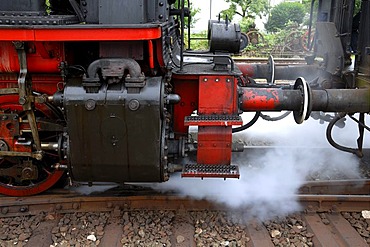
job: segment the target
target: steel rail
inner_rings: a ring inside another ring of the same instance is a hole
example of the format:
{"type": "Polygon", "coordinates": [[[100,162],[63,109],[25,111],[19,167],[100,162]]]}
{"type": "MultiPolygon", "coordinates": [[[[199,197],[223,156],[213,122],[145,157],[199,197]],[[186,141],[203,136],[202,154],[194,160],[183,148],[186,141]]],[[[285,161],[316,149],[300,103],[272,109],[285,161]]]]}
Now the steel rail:
{"type": "MultiPolygon", "coordinates": [[[[143,210],[173,210],[186,209],[187,211],[208,210],[235,210],[221,204],[217,204],[206,200],[196,200],[177,196],[169,195],[139,196],[118,197],[104,196],[54,196],[46,195],[44,196],[38,196],[22,198],[1,198],[0,211],[0,217],[11,217],[25,215],[35,215],[42,212],[53,213],[66,213],[98,211],[107,212],[117,212],[118,214],[122,211],[143,210]]],[[[370,195],[297,195],[296,199],[302,205],[301,209],[306,211],[325,212],[355,211],[368,210],[370,207],[370,195]]],[[[248,208],[238,208],[241,210],[248,210],[248,208]]]]}

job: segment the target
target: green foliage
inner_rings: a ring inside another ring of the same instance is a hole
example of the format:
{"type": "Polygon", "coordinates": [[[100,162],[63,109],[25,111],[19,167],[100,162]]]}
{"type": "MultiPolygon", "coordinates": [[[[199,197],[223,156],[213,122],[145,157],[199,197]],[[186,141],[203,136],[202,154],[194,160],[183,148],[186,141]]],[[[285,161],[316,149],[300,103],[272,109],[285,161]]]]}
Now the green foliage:
{"type": "MultiPolygon", "coordinates": [[[[190,45],[191,50],[209,50],[209,47],[207,37],[207,31],[204,31],[200,33],[193,33],[191,34],[191,38],[205,38],[201,40],[198,39],[196,40],[191,40],[191,47],[190,45]]],[[[188,40],[187,33],[185,33],[185,38],[184,36],[185,42],[185,47],[189,47],[188,44],[188,40]]]]}
{"type": "Polygon", "coordinates": [[[230,5],[230,7],[228,9],[221,11],[220,16],[221,14],[221,19],[225,20],[227,16],[228,20],[232,21],[233,18],[235,14],[236,10],[236,5],[234,4],[235,5],[230,5]]]}
{"type": "Polygon", "coordinates": [[[279,4],[272,8],[270,16],[267,23],[265,25],[266,30],[270,32],[275,32],[279,30],[279,29],[283,29],[288,23],[293,22],[299,25],[303,22],[304,17],[306,13],[305,8],[301,3],[293,2],[283,2],[279,4]]]}
{"type": "Polygon", "coordinates": [[[361,8],[361,2],[363,1],[359,0],[355,0],[354,13],[355,16],[360,10],[361,8]]]}
{"type": "Polygon", "coordinates": [[[243,33],[244,31],[245,33],[249,31],[252,26],[253,28],[255,24],[254,23],[254,19],[248,18],[243,18],[239,23],[240,27],[243,33]]]}
{"type": "Polygon", "coordinates": [[[257,16],[261,16],[260,17],[268,12],[269,5],[269,1],[267,0],[226,0],[226,2],[230,3],[230,5],[228,9],[222,11],[220,17],[225,18],[226,14],[231,21],[235,15],[242,17],[242,19],[250,19],[254,21],[257,16]]]}

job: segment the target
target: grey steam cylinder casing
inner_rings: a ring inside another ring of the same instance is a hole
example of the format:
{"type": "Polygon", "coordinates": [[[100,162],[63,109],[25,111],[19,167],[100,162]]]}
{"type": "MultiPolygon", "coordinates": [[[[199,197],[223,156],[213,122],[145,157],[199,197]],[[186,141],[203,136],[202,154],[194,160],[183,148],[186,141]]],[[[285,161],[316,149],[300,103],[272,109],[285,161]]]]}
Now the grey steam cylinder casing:
{"type": "Polygon", "coordinates": [[[64,92],[64,104],[66,112],[69,151],[68,158],[71,165],[71,176],[78,181],[96,181],[123,182],[127,181],[156,182],[163,181],[163,169],[161,165],[162,129],[161,109],[162,101],[162,83],[160,77],[146,79],[146,84],[140,91],[128,92],[123,83],[113,84],[102,84],[97,92],[92,92],[83,87],[80,82],[68,82],[64,92]]]}

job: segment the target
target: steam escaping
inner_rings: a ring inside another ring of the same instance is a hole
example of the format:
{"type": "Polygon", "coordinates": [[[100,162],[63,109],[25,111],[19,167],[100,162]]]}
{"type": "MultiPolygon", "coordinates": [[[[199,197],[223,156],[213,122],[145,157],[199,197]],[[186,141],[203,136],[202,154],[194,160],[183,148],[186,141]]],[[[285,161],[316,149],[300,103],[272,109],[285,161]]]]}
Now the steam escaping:
{"type": "MultiPolygon", "coordinates": [[[[221,179],[183,179],[178,175],[173,175],[168,182],[151,186],[159,191],[176,191],[179,195],[191,197],[197,199],[205,199],[224,204],[233,209],[248,209],[250,216],[255,216],[261,219],[266,219],[276,216],[283,216],[301,209],[296,194],[301,185],[307,180],[317,180],[345,178],[361,178],[358,166],[358,160],[354,155],[336,150],[327,143],[325,137],[326,124],[320,124],[312,119],[299,126],[297,126],[291,116],[281,121],[275,122],[258,121],[256,125],[241,134],[236,135],[235,139],[241,139],[252,147],[254,143],[267,143],[276,147],[265,153],[256,147],[246,150],[242,153],[233,156],[233,164],[239,165],[241,176],[239,180],[229,179],[225,181],[221,179]],[[324,151],[321,147],[327,147],[324,151]]],[[[357,128],[350,127],[345,130],[346,134],[342,134],[340,139],[344,139],[344,144],[349,140],[355,141],[358,136],[357,128]]]]}
{"type": "Polygon", "coordinates": [[[103,192],[118,186],[118,184],[114,183],[106,184],[108,183],[101,183],[97,182],[92,186],[91,186],[84,184],[80,184],[76,183],[71,187],[69,188],[70,190],[78,193],[84,195],[89,195],[93,193],[103,192]]]}

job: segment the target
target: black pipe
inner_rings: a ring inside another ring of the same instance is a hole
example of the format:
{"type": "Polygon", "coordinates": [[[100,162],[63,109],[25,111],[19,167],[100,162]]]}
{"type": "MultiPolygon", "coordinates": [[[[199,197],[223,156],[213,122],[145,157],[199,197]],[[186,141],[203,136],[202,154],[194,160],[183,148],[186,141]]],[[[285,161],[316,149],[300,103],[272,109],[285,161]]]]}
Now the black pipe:
{"type": "Polygon", "coordinates": [[[310,16],[309,23],[308,36],[308,40],[307,47],[310,52],[311,49],[311,33],[312,27],[313,15],[313,11],[315,0],[313,0],[311,1],[310,16]]]}
{"type": "Polygon", "coordinates": [[[357,112],[370,113],[370,89],[327,89],[325,90],[312,90],[312,101],[311,99],[312,107],[312,111],[337,112],[345,112],[352,113],[357,112]]]}
{"type": "Polygon", "coordinates": [[[332,130],[336,123],[338,121],[346,116],[346,115],[347,114],[342,112],[337,115],[334,118],[328,125],[326,132],[326,137],[329,143],[335,148],[342,151],[352,153],[356,155],[361,158],[363,155],[362,150],[358,149],[350,148],[342,146],[336,143],[333,139],[331,134],[332,132],[332,130]]]}
{"type": "Polygon", "coordinates": [[[232,133],[235,133],[245,130],[250,127],[255,123],[256,123],[260,115],[260,112],[256,112],[256,113],[251,121],[246,124],[239,127],[233,128],[232,129],[232,133]]]}

